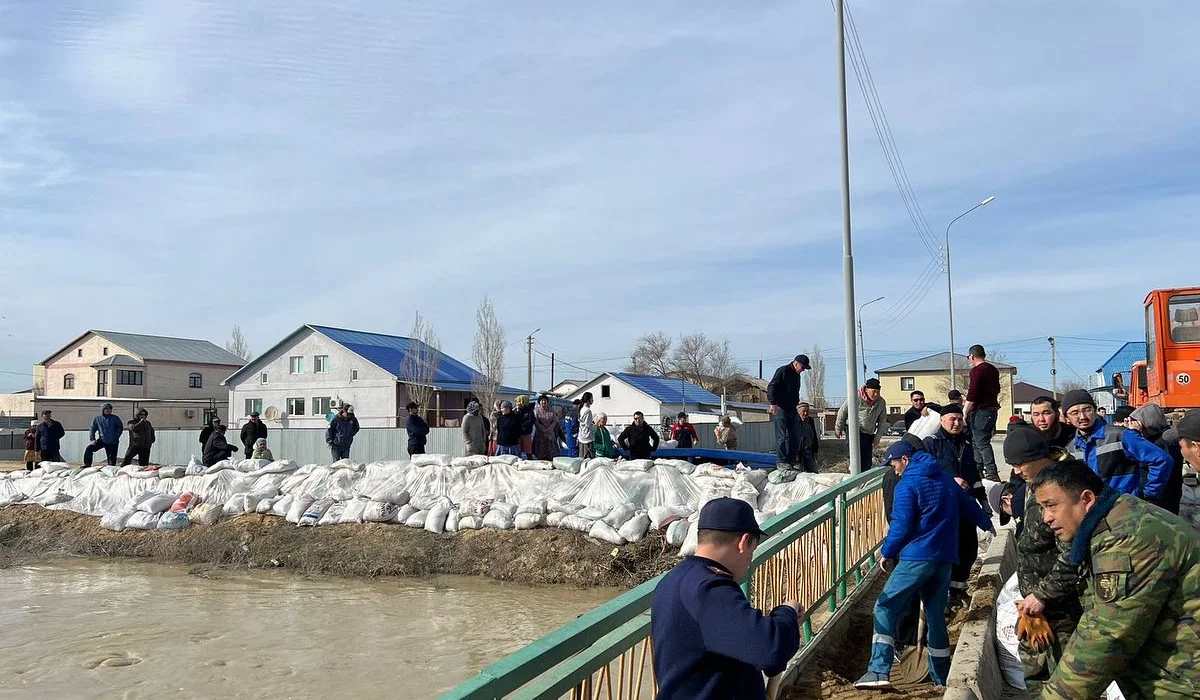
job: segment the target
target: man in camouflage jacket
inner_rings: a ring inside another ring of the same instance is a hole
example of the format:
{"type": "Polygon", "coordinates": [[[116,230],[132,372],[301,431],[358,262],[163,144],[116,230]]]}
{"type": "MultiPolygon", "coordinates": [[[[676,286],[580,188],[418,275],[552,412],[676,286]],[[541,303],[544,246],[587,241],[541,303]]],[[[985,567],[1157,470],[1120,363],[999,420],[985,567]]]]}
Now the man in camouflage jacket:
{"type": "Polygon", "coordinates": [[[1147,698],[1196,698],[1200,692],[1200,540],[1189,523],[1162,509],[1106,486],[1095,472],[1074,460],[1046,467],[1031,484],[1045,521],[1061,541],[1071,541],[1070,562],[1080,564],[1088,586],[1082,601],[1085,610],[1055,670],[1042,690],[1042,698],[1097,699],[1114,679],[1128,700],[1147,698]]]}
{"type": "MultiPolygon", "coordinates": [[[[1053,670],[1082,613],[1078,595],[1079,567],[1071,564],[1067,552],[1069,547],[1058,541],[1050,527],[1044,522],[1041,509],[1030,491],[1025,506],[1025,525],[1017,539],[1018,575],[1019,588],[1024,599],[1017,604],[1022,615],[1043,616],[1054,634],[1054,640],[1048,649],[1037,649],[1022,639],[1020,652],[1026,678],[1037,678],[1053,670]]],[[[1033,481],[1043,469],[1067,457],[1065,453],[1052,449],[1043,436],[1031,426],[1015,423],[1010,425],[1003,447],[1005,461],[1011,465],[1015,474],[1027,482],[1033,481]]]]}

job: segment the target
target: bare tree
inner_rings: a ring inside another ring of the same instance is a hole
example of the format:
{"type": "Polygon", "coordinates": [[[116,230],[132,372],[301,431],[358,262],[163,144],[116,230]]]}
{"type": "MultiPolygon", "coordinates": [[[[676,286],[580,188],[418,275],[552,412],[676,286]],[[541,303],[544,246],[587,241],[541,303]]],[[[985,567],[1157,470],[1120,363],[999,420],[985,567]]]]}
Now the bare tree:
{"type": "Polygon", "coordinates": [[[670,359],[670,352],[672,344],[672,338],[662,331],[640,336],[635,344],[627,370],[632,373],[662,376],[670,374],[673,368],[670,359]]]}
{"type": "Polygon", "coordinates": [[[718,342],[708,338],[704,333],[696,333],[681,337],[670,356],[671,375],[680,377],[714,392],[737,370],[728,341],[718,342]]]}
{"type": "Polygon", "coordinates": [[[472,389],[476,397],[484,406],[485,414],[491,410],[503,381],[504,368],[505,336],[504,330],[497,317],[491,301],[486,295],[481,301],[476,314],[477,328],[473,346],[473,360],[479,372],[472,389]]]}
{"type": "Polygon", "coordinates": [[[248,344],[239,326],[235,325],[232,330],[231,340],[226,345],[226,350],[242,359],[248,363],[253,357],[248,344]]]}
{"type": "Polygon", "coordinates": [[[1078,380],[1067,380],[1059,384],[1059,394],[1074,390],[1085,390],[1089,387],[1083,382],[1078,380]]]}
{"type": "Polygon", "coordinates": [[[407,351],[404,358],[401,374],[404,378],[411,401],[420,404],[422,415],[427,414],[429,402],[434,392],[434,381],[437,369],[442,357],[440,340],[429,322],[417,311],[415,315],[407,351]]]}
{"type": "MultiPolygon", "coordinates": [[[[956,357],[954,373],[957,381],[958,388],[965,396],[969,385],[969,376],[971,368],[969,361],[964,357],[956,357]]],[[[945,399],[951,388],[951,383],[948,374],[939,377],[936,386],[940,396],[929,400],[938,403],[945,399]]],[[[999,351],[991,351],[986,359],[993,364],[1007,364],[1005,352],[999,351]]],[[[999,401],[1003,404],[1010,396],[1008,383],[1002,380],[999,401]]]]}
{"type": "Polygon", "coordinates": [[[826,401],[825,386],[826,366],[819,345],[815,345],[807,352],[811,368],[803,374],[805,388],[809,403],[817,410],[823,410],[827,408],[826,401]]]}

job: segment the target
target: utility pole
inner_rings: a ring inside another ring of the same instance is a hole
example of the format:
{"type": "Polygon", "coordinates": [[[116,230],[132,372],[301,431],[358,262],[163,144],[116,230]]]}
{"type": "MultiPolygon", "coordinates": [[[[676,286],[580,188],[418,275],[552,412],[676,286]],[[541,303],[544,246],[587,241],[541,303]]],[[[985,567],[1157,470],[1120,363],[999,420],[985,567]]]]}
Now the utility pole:
{"type": "Polygon", "coordinates": [[[1057,401],[1058,396],[1057,385],[1057,366],[1056,341],[1054,337],[1049,337],[1048,340],[1051,351],[1051,360],[1052,364],[1051,368],[1052,386],[1052,392],[1053,396],[1057,401]]]}
{"type": "Polygon", "coordinates": [[[949,361],[951,389],[957,391],[957,379],[954,349],[955,345],[952,294],[951,267],[950,230],[954,223],[979,208],[985,206],[994,200],[995,196],[988,197],[950,221],[946,228],[944,257],[947,280],[947,290],[949,325],[949,340],[950,346],[949,361]]]}
{"type": "Polygon", "coordinates": [[[761,358],[759,362],[758,376],[759,380],[763,379],[763,372],[764,368],[763,365],[763,361],[761,358]]]}
{"type": "Polygon", "coordinates": [[[528,335],[527,340],[527,390],[532,393],[533,389],[533,346],[534,334],[540,331],[540,326],[528,335]]]}
{"type": "Polygon", "coordinates": [[[554,352],[551,353],[550,378],[550,389],[552,390],[555,385],[555,354],[554,352]]]}
{"type": "Polygon", "coordinates": [[[857,357],[855,326],[854,264],[852,248],[849,159],[845,47],[844,0],[835,0],[835,6],[838,56],[837,61],[841,160],[843,241],[844,326],[846,357],[846,399],[849,403],[847,412],[848,420],[847,433],[851,474],[857,474],[861,472],[859,425],[859,412],[853,403],[858,392],[857,357]]]}
{"type": "Polygon", "coordinates": [[[868,369],[867,362],[865,358],[865,344],[863,334],[862,313],[864,308],[869,305],[885,299],[884,295],[860,305],[858,309],[857,321],[861,358],[863,370],[863,376],[866,377],[868,373],[868,369]]]}

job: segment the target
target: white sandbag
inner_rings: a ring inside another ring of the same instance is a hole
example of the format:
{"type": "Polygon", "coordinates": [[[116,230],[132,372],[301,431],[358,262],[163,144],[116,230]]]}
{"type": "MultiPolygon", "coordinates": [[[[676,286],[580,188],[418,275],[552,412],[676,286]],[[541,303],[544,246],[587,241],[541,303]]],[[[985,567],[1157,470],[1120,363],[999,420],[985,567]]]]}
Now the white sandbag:
{"type": "Polygon", "coordinates": [[[269,498],[265,498],[259,501],[255,508],[255,512],[261,514],[271,514],[275,504],[284,498],[285,496],[280,495],[269,498]]]}
{"type": "Polygon", "coordinates": [[[615,470],[623,472],[644,472],[648,470],[654,465],[654,461],[649,459],[635,459],[620,462],[615,464],[615,470]]]}
{"type": "Polygon", "coordinates": [[[262,499],[253,494],[242,493],[233,495],[223,504],[222,515],[226,517],[232,517],[248,513],[256,512],[258,503],[262,499]]]}
{"type": "Polygon", "coordinates": [[[194,524],[213,525],[219,521],[223,514],[223,508],[221,504],[211,503],[204,503],[191,510],[188,515],[189,520],[194,524]]]}
{"type": "Polygon", "coordinates": [[[66,502],[73,498],[71,495],[61,490],[57,490],[38,497],[35,501],[40,505],[47,507],[66,502]]]}
{"type": "Polygon", "coordinates": [[[203,475],[207,469],[199,459],[194,455],[192,455],[189,460],[188,464],[186,466],[186,472],[190,475],[203,475]]]}
{"type": "Polygon", "coordinates": [[[688,522],[685,518],[670,523],[666,531],[666,539],[669,545],[674,546],[681,546],[685,540],[688,532],[688,522]]]}
{"type": "Polygon", "coordinates": [[[694,554],[698,545],[698,529],[697,522],[692,520],[687,521],[687,531],[683,542],[680,546],[679,556],[684,557],[694,554]]]}
{"type": "Polygon", "coordinates": [[[561,523],[568,515],[567,513],[555,511],[548,514],[545,519],[545,524],[547,527],[556,528],[560,527],[561,523]]]}
{"type": "Polygon", "coordinates": [[[372,501],[365,506],[362,516],[362,522],[388,522],[393,520],[399,511],[401,507],[388,503],[383,503],[372,501]]]}
{"type": "Polygon", "coordinates": [[[135,510],[148,513],[159,514],[168,510],[176,499],[176,495],[166,494],[150,493],[150,495],[140,499],[135,510]]]}
{"type": "Polygon", "coordinates": [[[735,471],[738,476],[744,478],[760,491],[766,485],[769,474],[767,469],[752,469],[739,464],[735,471]]]}
{"type": "Polygon", "coordinates": [[[326,511],[316,525],[320,526],[334,525],[340,523],[342,514],[347,506],[346,502],[334,502],[326,511]]]}
{"type": "Polygon", "coordinates": [[[409,518],[410,518],[421,510],[411,503],[409,503],[399,507],[392,521],[398,524],[406,524],[409,518]]]}
{"type": "Polygon", "coordinates": [[[115,478],[119,473],[119,467],[112,465],[107,465],[101,468],[101,472],[107,476],[115,478]]]}
{"type": "Polygon", "coordinates": [[[630,543],[636,542],[642,539],[646,534],[650,524],[650,518],[648,514],[644,512],[639,512],[623,524],[618,530],[620,537],[630,543]]]}
{"type": "MultiPolygon", "coordinates": [[[[921,439],[933,436],[940,429],[940,414],[930,409],[927,415],[919,418],[908,428],[907,432],[911,433],[921,439]]],[[[1025,688],[1022,683],[1021,688],[1025,688]]]]}
{"type": "Polygon", "coordinates": [[[364,513],[370,501],[365,498],[356,498],[346,502],[345,507],[340,516],[339,522],[343,524],[355,524],[363,522],[364,513]]]}
{"type": "Polygon", "coordinates": [[[81,479],[88,476],[92,474],[98,473],[102,470],[98,467],[89,467],[81,470],[72,477],[76,479],[81,479]]]}
{"type": "Polygon", "coordinates": [[[503,514],[506,518],[510,519],[514,517],[517,511],[518,506],[513,503],[509,503],[501,501],[496,501],[492,503],[489,513],[491,512],[498,511],[503,514]]]}
{"type": "Polygon", "coordinates": [[[45,474],[49,474],[64,470],[68,470],[71,468],[69,463],[63,462],[42,461],[37,465],[42,469],[45,474]]]}
{"type": "Polygon", "coordinates": [[[595,522],[588,533],[589,537],[607,542],[616,545],[621,545],[625,544],[625,540],[621,537],[615,529],[602,520],[595,522]]]}
{"type": "Polygon", "coordinates": [[[411,499],[409,492],[398,487],[385,485],[385,487],[381,488],[371,495],[371,499],[378,502],[389,503],[399,506],[403,506],[409,503],[411,499]]]}
{"type": "Polygon", "coordinates": [[[552,462],[548,461],[532,460],[522,460],[517,462],[514,466],[517,471],[549,471],[554,469],[552,462]]]}
{"type": "Polygon", "coordinates": [[[460,513],[465,516],[470,515],[482,519],[492,507],[493,499],[468,499],[461,504],[460,509],[460,513]]]}
{"type": "Polygon", "coordinates": [[[583,466],[585,471],[586,470],[598,467],[604,467],[613,468],[617,463],[617,461],[613,459],[604,457],[598,457],[587,460],[583,466]]]}
{"type": "Polygon", "coordinates": [[[584,505],[571,502],[565,502],[554,499],[550,499],[547,503],[548,512],[559,513],[570,515],[575,514],[584,509],[584,505]]]}
{"type": "Polygon", "coordinates": [[[596,521],[584,519],[576,515],[566,515],[560,521],[558,527],[561,529],[567,529],[585,533],[589,532],[596,521]]]}
{"type": "Polygon", "coordinates": [[[190,525],[190,521],[186,512],[171,512],[169,511],[161,515],[156,525],[156,529],[165,530],[173,530],[184,529],[190,525]]]}
{"type": "Polygon", "coordinates": [[[451,508],[451,504],[447,499],[430,509],[425,519],[424,526],[424,530],[437,534],[441,534],[445,529],[445,525],[451,508]]]}
{"type": "MultiPolygon", "coordinates": [[[[157,473],[159,478],[177,479],[186,476],[186,467],[182,466],[166,466],[158,468],[157,473]]],[[[160,529],[162,529],[160,522],[160,529]]]]}
{"type": "Polygon", "coordinates": [[[735,481],[730,494],[731,498],[742,500],[749,504],[754,510],[758,510],[760,493],[757,488],[740,474],[735,481]]]}
{"type": "Polygon", "coordinates": [[[509,466],[514,465],[519,461],[519,457],[514,455],[497,455],[489,458],[489,463],[495,463],[509,465],[509,466]]]}
{"type": "Polygon", "coordinates": [[[998,594],[996,604],[996,651],[1002,676],[1008,685],[1021,690],[1026,689],[1024,671],[1019,652],[1019,641],[1016,630],[1019,619],[1016,604],[1023,598],[1020,594],[1017,575],[1014,573],[998,594]]]}
{"type": "Polygon", "coordinates": [[[132,511],[122,511],[118,512],[107,512],[101,517],[100,526],[106,529],[119,532],[125,529],[127,521],[133,513],[132,511]]]}
{"type": "Polygon", "coordinates": [[[130,515],[125,524],[125,529],[136,529],[147,530],[156,529],[160,514],[141,511],[137,511],[130,515]]]}
{"type": "Polygon", "coordinates": [[[553,457],[552,464],[554,468],[572,474],[579,474],[584,461],[578,458],[564,457],[553,457]]]}
{"type": "Polygon", "coordinates": [[[574,514],[583,519],[593,521],[602,519],[612,512],[613,508],[604,506],[595,506],[582,509],[574,514]]]}
{"type": "Polygon", "coordinates": [[[518,530],[527,530],[539,528],[544,524],[545,517],[543,514],[529,513],[518,513],[514,519],[514,528],[518,530]]]}
{"type": "Polygon", "coordinates": [[[0,507],[6,507],[24,501],[28,498],[26,494],[22,492],[15,492],[7,496],[0,499],[0,507]]]}
{"type": "Polygon", "coordinates": [[[547,511],[546,506],[546,502],[542,500],[535,500],[523,503],[519,505],[516,511],[516,515],[525,514],[529,514],[544,515],[547,511]]]}
{"type": "Polygon", "coordinates": [[[492,529],[505,530],[513,529],[514,523],[513,515],[503,509],[493,508],[488,513],[483,520],[483,527],[492,529]]]}
{"type": "Polygon", "coordinates": [[[258,464],[263,464],[249,473],[249,475],[256,476],[260,476],[268,474],[280,474],[293,473],[299,469],[299,465],[295,462],[291,460],[278,460],[268,463],[264,460],[258,460],[258,464]]]}
{"type": "Polygon", "coordinates": [[[325,498],[314,500],[304,511],[296,524],[299,527],[312,527],[316,525],[334,503],[332,499],[325,498]]]}
{"type": "Polygon", "coordinates": [[[474,468],[482,467],[489,463],[489,457],[482,455],[473,455],[469,456],[459,457],[451,460],[451,466],[457,467],[474,468]]]}
{"type": "Polygon", "coordinates": [[[291,494],[286,494],[273,504],[270,513],[273,515],[280,517],[284,517],[290,512],[292,504],[297,498],[291,494]]]}
{"type": "Polygon", "coordinates": [[[458,509],[452,506],[447,515],[444,530],[446,532],[454,533],[459,531],[459,525],[460,517],[458,509]]]}
{"type": "Polygon", "coordinates": [[[425,522],[430,511],[426,510],[419,510],[412,514],[404,523],[406,526],[419,529],[424,528],[425,522]]]}
{"type": "Polygon", "coordinates": [[[470,530],[476,530],[482,528],[482,518],[472,515],[465,515],[460,517],[458,525],[459,531],[470,530]]]}
{"type": "Polygon", "coordinates": [[[213,474],[225,470],[232,469],[234,464],[229,460],[221,460],[205,469],[204,474],[213,474]]]}
{"type": "Polygon", "coordinates": [[[605,516],[601,519],[608,525],[615,530],[620,528],[624,524],[637,512],[637,506],[632,503],[619,504],[614,508],[605,516]]]}
{"type": "Polygon", "coordinates": [[[159,467],[149,467],[145,468],[131,464],[118,469],[118,474],[122,474],[132,478],[143,479],[157,478],[159,467]]]}
{"type": "Polygon", "coordinates": [[[681,519],[686,519],[692,515],[694,511],[689,508],[681,506],[658,506],[649,509],[648,514],[650,521],[650,527],[657,531],[665,530],[672,523],[681,519]]]}
{"type": "Polygon", "coordinates": [[[723,479],[736,479],[737,473],[734,469],[710,463],[705,463],[698,466],[692,475],[698,477],[705,476],[723,479]]]}
{"type": "Polygon", "coordinates": [[[411,462],[414,467],[443,466],[452,466],[452,461],[449,456],[442,454],[420,454],[411,456],[411,462]]]}
{"type": "Polygon", "coordinates": [[[286,521],[292,524],[298,524],[300,520],[308,509],[317,499],[313,496],[309,494],[303,494],[294,499],[285,517],[286,521]]]}

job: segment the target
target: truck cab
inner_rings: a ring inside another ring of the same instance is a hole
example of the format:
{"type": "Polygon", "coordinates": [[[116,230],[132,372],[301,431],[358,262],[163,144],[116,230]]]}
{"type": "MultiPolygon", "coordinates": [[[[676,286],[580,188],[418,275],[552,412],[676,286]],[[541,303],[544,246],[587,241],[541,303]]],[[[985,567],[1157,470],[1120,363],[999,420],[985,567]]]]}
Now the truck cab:
{"type": "Polygon", "coordinates": [[[1144,301],[1145,311],[1147,354],[1146,361],[1134,363],[1130,391],[1130,404],[1137,406],[1147,402],[1157,404],[1167,411],[1200,407],[1200,287],[1159,290],[1151,291],[1144,301]]]}

